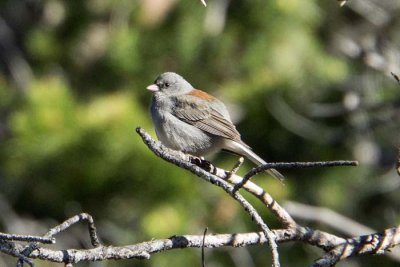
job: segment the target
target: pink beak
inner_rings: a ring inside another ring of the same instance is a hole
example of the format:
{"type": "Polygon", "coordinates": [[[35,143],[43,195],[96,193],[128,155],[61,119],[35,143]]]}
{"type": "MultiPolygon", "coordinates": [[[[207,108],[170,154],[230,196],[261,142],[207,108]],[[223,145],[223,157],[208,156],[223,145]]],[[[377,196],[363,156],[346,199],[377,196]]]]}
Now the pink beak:
{"type": "Polygon", "coordinates": [[[159,87],[155,84],[153,84],[148,86],[147,85],[146,89],[153,92],[159,91],[159,87]]]}

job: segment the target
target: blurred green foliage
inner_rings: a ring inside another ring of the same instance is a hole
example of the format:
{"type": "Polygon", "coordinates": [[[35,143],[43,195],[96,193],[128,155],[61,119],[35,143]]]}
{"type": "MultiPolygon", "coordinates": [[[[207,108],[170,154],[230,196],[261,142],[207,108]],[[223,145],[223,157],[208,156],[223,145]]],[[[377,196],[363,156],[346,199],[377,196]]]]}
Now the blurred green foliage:
{"type": "MultiPolygon", "coordinates": [[[[391,165],[395,160],[395,142],[397,125],[377,130],[362,128],[359,123],[374,114],[347,111],[332,117],[311,116],[313,104],[343,103],[346,93],[349,81],[367,69],[362,62],[352,61],[333,52],[331,37],[338,28],[331,24],[345,24],[346,11],[339,10],[336,1],[295,0],[285,1],[210,1],[206,9],[198,1],[126,1],[95,0],[85,1],[66,1],[50,0],[37,2],[40,11],[22,28],[13,28],[18,34],[21,54],[32,74],[26,81],[27,86],[20,92],[7,67],[0,69],[0,105],[2,130],[0,149],[0,193],[8,199],[17,213],[40,220],[51,218],[59,221],[83,211],[92,214],[99,225],[100,234],[107,244],[120,245],[182,234],[201,234],[206,226],[210,233],[232,233],[258,230],[236,203],[220,190],[157,158],[147,149],[135,132],[137,126],[143,127],[155,136],[148,111],[151,94],[144,89],[160,72],[173,71],[180,73],[194,85],[218,96],[230,106],[244,140],[261,156],[271,161],[302,161],[348,159],[357,158],[358,148],[366,142],[382,156],[357,168],[335,168],[319,170],[293,170],[284,172],[287,177],[286,187],[264,176],[255,179],[281,202],[287,199],[328,207],[377,229],[395,225],[400,220],[394,211],[398,206],[400,199],[394,191],[374,191],[384,170],[394,175],[391,165]],[[222,30],[218,32],[217,25],[222,21],[222,30]]],[[[207,250],[207,266],[239,266],[233,254],[243,255],[247,266],[264,266],[270,257],[265,247],[207,250]]],[[[149,261],[108,262],[100,266],[186,266],[200,263],[200,250],[180,250],[156,255],[149,261]]],[[[310,247],[297,244],[284,244],[281,248],[283,266],[304,266],[321,254],[310,247]]],[[[380,77],[380,90],[361,92],[363,102],[377,104],[398,99],[397,85],[380,77]]],[[[394,266],[392,262],[382,257],[366,257],[358,261],[363,266],[375,266],[378,259],[380,266],[394,266]]],[[[237,157],[222,153],[212,160],[224,168],[230,168],[237,157]]],[[[13,17],[14,1],[3,1],[1,16],[13,17]]],[[[252,199],[271,226],[279,226],[274,218],[252,199]]],[[[242,174],[252,166],[247,163],[241,169],[242,174]]],[[[316,228],[324,226],[308,223],[316,228]]],[[[27,8],[20,4],[14,8],[27,8]]],[[[371,75],[382,75],[371,71],[371,75]]]]}

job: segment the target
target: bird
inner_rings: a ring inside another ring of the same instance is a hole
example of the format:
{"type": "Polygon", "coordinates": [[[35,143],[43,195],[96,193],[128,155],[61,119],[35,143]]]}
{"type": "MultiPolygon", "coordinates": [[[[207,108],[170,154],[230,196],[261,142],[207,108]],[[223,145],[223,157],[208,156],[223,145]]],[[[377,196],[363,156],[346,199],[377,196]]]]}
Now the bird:
{"type": "MultiPolygon", "coordinates": [[[[154,82],[145,88],[153,93],[150,106],[150,111],[157,137],[166,147],[196,156],[203,157],[224,150],[245,157],[258,166],[266,164],[264,160],[251,150],[253,149],[241,140],[241,136],[235,126],[232,122],[227,108],[220,100],[204,91],[195,88],[179,74],[172,72],[166,72],[159,75],[154,82]]],[[[284,176],[274,168],[265,170],[268,174],[282,181],[284,176]]]]}

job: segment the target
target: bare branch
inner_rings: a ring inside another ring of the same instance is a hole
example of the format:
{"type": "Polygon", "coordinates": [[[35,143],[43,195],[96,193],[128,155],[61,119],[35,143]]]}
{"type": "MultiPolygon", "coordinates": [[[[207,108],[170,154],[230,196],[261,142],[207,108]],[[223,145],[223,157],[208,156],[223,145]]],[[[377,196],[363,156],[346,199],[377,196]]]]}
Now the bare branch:
{"type": "Polygon", "coordinates": [[[230,176],[235,175],[239,169],[242,164],[243,164],[244,160],[244,158],[242,157],[240,157],[230,172],[230,176]]]}
{"type": "MultiPolygon", "coordinates": [[[[32,252],[29,257],[53,262],[76,263],[83,261],[98,261],[112,259],[129,259],[133,258],[140,259],[149,259],[151,254],[173,249],[190,248],[214,248],[230,246],[233,247],[239,247],[269,243],[263,232],[256,233],[215,234],[209,235],[193,235],[173,236],[167,239],[154,240],[131,245],[116,247],[118,246],[102,246],[90,249],[80,249],[54,250],[42,247],[32,252]]],[[[332,249],[336,246],[345,242],[346,240],[320,231],[302,227],[288,229],[272,230],[273,234],[279,243],[300,240],[306,243],[317,246],[326,250],[332,249]]],[[[19,257],[26,247],[19,244],[9,244],[0,243],[0,251],[13,256],[19,257]],[[6,246],[13,247],[13,251],[6,251],[6,246]]]]}
{"type": "Polygon", "coordinates": [[[269,169],[274,168],[280,169],[301,168],[310,168],[323,167],[346,166],[357,166],[359,162],[355,161],[324,161],[320,162],[291,162],[269,163],[265,164],[254,168],[245,175],[240,183],[236,184],[234,190],[238,190],[248,181],[257,174],[269,169]]]}
{"type": "Polygon", "coordinates": [[[208,227],[206,227],[203,234],[203,243],[201,251],[201,257],[202,267],[205,267],[205,258],[204,245],[206,236],[208,229],[208,227]]]}
{"type": "Polygon", "coordinates": [[[16,244],[12,242],[0,240],[0,251],[4,253],[15,257],[18,258],[18,265],[22,261],[26,263],[32,267],[34,266],[33,262],[26,256],[24,254],[25,249],[24,247],[20,245],[20,248],[22,249],[17,249],[16,246],[16,244]]]}
{"type": "Polygon", "coordinates": [[[400,176],[400,145],[398,148],[398,153],[396,167],[397,174],[400,176]]]}
{"type": "Polygon", "coordinates": [[[167,161],[192,172],[204,180],[220,187],[240,204],[262,230],[266,235],[272,254],[273,262],[273,266],[280,266],[279,259],[279,255],[277,250],[277,246],[275,242],[275,238],[266,224],[258,213],[251,204],[236,191],[235,192],[234,187],[219,177],[200,168],[196,165],[187,160],[182,160],[181,156],[182,152],[171,150],[164,146],[159,142],[154,141],[149,134],[139,127],[136,130],[151,151],[161,158],[167,161]]]}
{"type": "Polygon", "coordinates": [[[17,260],[17,267],[22,267],[24,263],[25,262],[31,266],[35,266],[33,262],[28,258],[31,253],[35,250],[39,248],[38,243],[31,243],[27,246],[26,246],[24,250],[20,253],[21,255],[19,258],[18,262],[17,260]]]}
{"type": "Polygon", "coordinates": [[[45,235],[45,237],[52,237],[57,234],[67,229],[74,224],[83,221],[87,221],[88,223],[88,228],[91,241],[92,245],[95,247],[97,247],[101,245],[100,240],[99,240],[92,216],[86,213],[82,213],[74,216],[53,228],[48,231],[45,235]]]}
{"type": "MultiPolygon", "coordinates": [[[[331,266],[343,259],[357,255],[382,254],[400,243],[400,227],[387,229],[381,233],[370,234],[346,239],[329,233],[302,226],[296,223],[286,210],[279,205],[270,195],[257,185],[250,181],[244,183],[243,188],[258,198],[278,219],[285,228],[270,230],[257,212],[239,193],[234,191],[234,185],[243,182],[244,178],[234,174],[241,163],[240,159],[231,172],[217,168],[209,162],[178,151],[171,150],[165,147],[159,142],[154,141],[143,129],[138,128],[137,131],[143,140],[154,153],[165,160],[190,171],[205,180],[220,187],[238,202],[258,225],[262,231],[255,233],[213,234],[174,236],[167,239],[162,239],[123,246],[107,246],[101,245],[97,235],[93,219],[89,214],[83,213],[75,216],[48,231],[43,238],[32,239],[33,243],[26,245],[15,243],[15,239],[0,239],[0,251],[4,253],[18,258],[18,267],[25,263],[33,266],[31,259],[38,259],[55,262],[64,263],[68,266],[83,261],[94,261],[128,259],[149,259],[153,253],[174,249],[194,247],[202,249],[202,262],[204,266],[204,249],[228,246],[236,247],[263,244],[268,244],[273,254],[273,266],[279,266],[279,255],[277,251],[277,243],[300,241],[313,246],[320,248],[326,252],[322,257],[314,262],[312,266],[331,266]],[[54,240],[54,236],[62,231],[67,230],[71,225],[83,221],[88,221],[88,228],[92,243],[96,247],[89,249],[77,249],[55,250],[40,246],[38,241],[43,240],[47,241],[54,240]]],[[[302,167],[319,166],[321,163],[278,163],[286,169],[294,165],[302,167]]],[[[344,163],[340,162],[328,163],[334,165],[344,163]]],[[[5,238],[13,235],[6,234],[5,238]]],[[[345,165],[354,163],[345,162],[345,165]]]]}
{"type": "Polygon", "coordinates": [[[0,240],[18,241],[29,242],[37,242],[45,244],[51,244],[55,243],[55,239],[53,238],[36,236],[28,235],[9,234],[5,233],[0,233],[0,240]]]}
{"type": "MultiPolygon", "coordinates": [[[[287,201],[284,205],[285,209],[293,216],[304,220],[315,221],[326,225],[334,229],[339,232],[346,234],[348,236],[355,236],[362,235],[371,234],[376,232],[376,230],[359,223],[336,212],[330,209],[322,207],[316,207],[295,202],[291,201],[287,201]]],[[[400,248],[396,247],[392,253],[386,255],[395,261],[400,262],[400,253],[399,255],[400,248]]]]}
{"type": "MultiPolygon", "coordinates": [[[[258,188],[255,184],[245,180],[244,187],[245,189],[257,196],[263,195],[268,197],[267,201],[263,198],[259,197],[265,204],[268,203],[267,207],[275,213],[282,220],[283,224],[287,227],[286,238],[290,236],[291,238],[286,240],[301,240],[310,244],[320,247],[326,251],[332,251],[339,246],[352,246],[348,242],[352,242],[356,239],[345,239],[326,233],[320,231],[302,227],[296,224],[296,223],[279,204],[272,199],[262,188],[258,188]],[[272,205],[276,208],[271,209],[272,205]]],[[[153,140],[153,145],[151,142],[151,137],[142,129],[138,128],[137,130],[146,144],[152,149],[151,146],[157,144],[154,153],[160,154],[159,149],[166,151],[175,155],[179,158],[178,162],[172,162],[175,164],[182,164],[182,160],[187,160],[216,175],[225,179],[233,184],[243,183],[244,178],[236,175],[232,175],[228,172],[215,167],[209,162],[203,160],[183,153],[178,151],[169,150],[153,140]]],[[[328,162],[311,162],[277,163],[271,163],[255,168],[247,175],[252,175],[252,172],[256,173],[271,168],[307,168],[322,167],[345,166],[358,166],[358,161],[330,161],[328,162]]],[[[284,242],[285,238],[286,237],[280,238],[276,235],[276,242],[284,242]]],[[[197,172],[190,169],[190,167],[184,167],[190,170],[199,176],[197,172]]],[[[392,246],[396,245],[396,242],[390,245],[392,246]]]]}
{"type": "MultiPolygon", "coordinates": [[[[292,227],[296,225],[295,221],[291,217],[284,208],[283,208],[266,192],[260,187],[250,181],[245,181],[246,176],[243,178],[237,175],[232,175],[224,170],[216,167],[209,162],[196,157],[189,157],[191,162],[227,181],[235,185],[235,190],[237,187],[243,188],[248,192],[260,199],[272,213],[278,217],[284,227],[292,227]]],[[[307,168],[322,167],[345,166],[357,166],[358,162],[356,161],[327,161],[323,162],[304,162],[282,163],[271,163],[255,168],[246,175],[252,175],[256,172],[262,172],[266,169],[270,168],[270,166],[274,166],[274,168],[307,168]],[[260,168],[260,171],[256,170],[260,168]]],[[[186,159],[187,155],[182,157],[182,161],[186,159]]]]}
{"type": "MultiPolygon", "coordinates": [[[[398,148],[398,153],[396,166],[396,170],[399,176],[400,176],[400,145],[398,148]]],[[[392,72],[390,72],[393,77],[398,83],[400,86],[400,77],[396,74],[392,72]]]]}
{"type": "MultiPolygon", "coordinates": [[[[149,259],[151,254],[173,249],[190,248],[214,248],[230,246],[235,247],[249,246],[269,243],[263,232],[255,233],[218,234],[206,235],[192,235],[174,236],[167,239],[154,240],[137,244],[117,247],[113,246],[102,246],[90,249],[79,249],[56,250],[40,247],[33,251],[28,258],[38,259],[62,263],[77,263],[83,261],[99,261],[112,259],[116,260],[121,259],[149,259]]],[[[341,238],[325,232],[304,227],[299,226],[295,228],[271,230],[277,243],[300,241],[320,248],[331,254],[339,255],[340,249],[347,248],[340,257],[341,259],[356,255],[373,254],[380,254],[400,243],[400,227],[387,229],[382,233],[373,234],[347,239],[341,238]]],[[[3,240],[0,244],[0,251],[19,258],[26,247],[3,240]]],[[[322,259],[332,259],[325,255],[322,259]]],[[[330,266],[328,265],[314,265],[317,266],[330,266]]]]}
{"type": "MultiPolygon", "coordinates": [[[[248,181],[241,187],[259,199],[279,220],[285,228],[295,227],[296,223],[288,213],[279,204],[279,203],[274,200],[271,195],[262,188],[251,181],[248,181]]],[[[234,185],[241,184],[243,183],[243,177],[237,175],[214,166],[209,162],[200,158],[180,153],[180,155],[182,160],[188,160],[193,163],[207,171],[214,174],[219,177],[229,182],[234,185]]]]}
{"type": "Polygon", "coordinates": [[[398,75],[392,72],[390,72],[391,74],[398,83],[400,84],[400,79],[398,75]]]}
{"type": "Polygon", "coordinates": [[[337,161],[331,161],[309,162],[286,162],[268,163],[254,168],[244,176],[244,180],[250,178],[259,173],[263,172],[268,169],[274,168],[279,169],[298,169],[313,168],[326,167],[349,166],[358,166],[358,161],[339,160],[337,161]]]}
{"type": "Polygon", "coordinates": [[[400,227],[395,228],[387,229],[384,232],[347,239],[346,242],[336,247],[328,252],[322,257],[314,262],[313,267],[333,266],[339,261],[353,256],[375,254],[379,255],[384,253],[391,248],[399,244],[400,242],[400,227]]]}

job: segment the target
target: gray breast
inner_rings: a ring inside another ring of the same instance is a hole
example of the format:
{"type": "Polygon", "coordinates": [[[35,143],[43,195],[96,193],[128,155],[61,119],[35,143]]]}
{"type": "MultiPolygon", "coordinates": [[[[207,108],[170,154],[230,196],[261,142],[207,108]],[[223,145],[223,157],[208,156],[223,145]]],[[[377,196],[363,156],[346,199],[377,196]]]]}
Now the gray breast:
{"type": "Polygon", "coordinates": [[[154,123],[157,136],[160,141],[167,147],[185,152],[198,156],[204,156],[215,152],[219,150],[221,141],[220,138],[214,137],[195,127],[180,120],[171,113],[171,104],[166,101],[161,101],[162,103],[155,97],[153,97],[151,105],[151,115],[154,123]]]}

